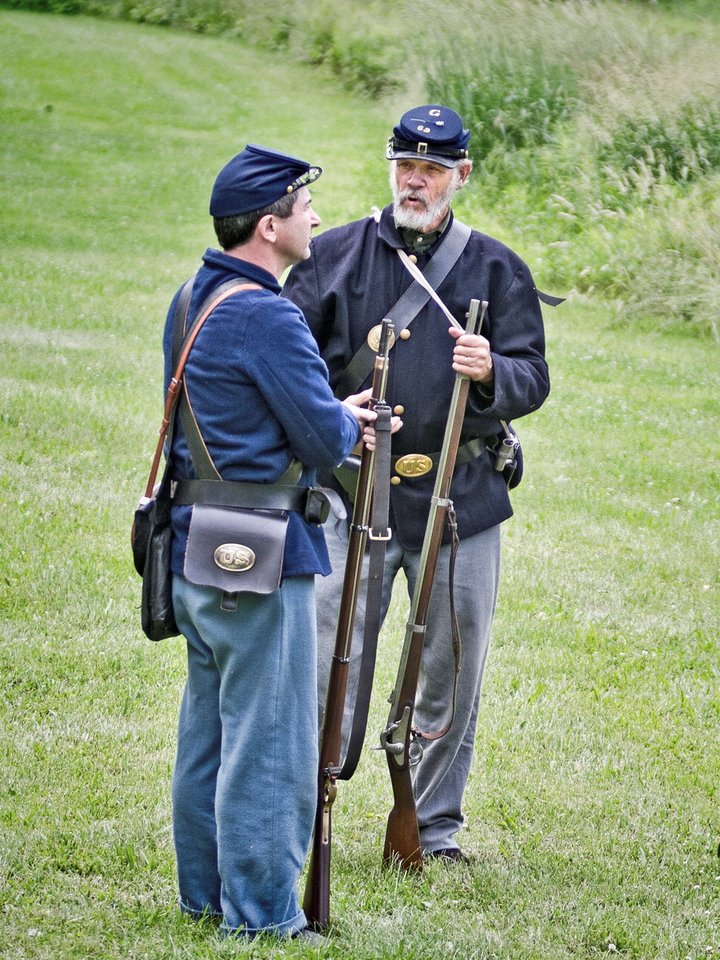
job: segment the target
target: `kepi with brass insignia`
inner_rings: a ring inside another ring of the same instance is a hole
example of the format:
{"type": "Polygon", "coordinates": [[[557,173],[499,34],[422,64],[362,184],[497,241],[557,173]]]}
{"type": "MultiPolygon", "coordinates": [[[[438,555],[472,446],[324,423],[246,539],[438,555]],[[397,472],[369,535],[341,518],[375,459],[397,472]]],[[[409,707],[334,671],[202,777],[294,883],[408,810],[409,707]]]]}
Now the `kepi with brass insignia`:
{"type": "Polygon", "coordinates": [[[419,159],[428,160],[449,168],[455,168],[461,160],[468,157],[469,130],[464,128],[460,116],[450,108],[435,103],[414,108],[406,112],[401,118],[387,142],[386,157],[391,160],[404,159],[419,159]]]}

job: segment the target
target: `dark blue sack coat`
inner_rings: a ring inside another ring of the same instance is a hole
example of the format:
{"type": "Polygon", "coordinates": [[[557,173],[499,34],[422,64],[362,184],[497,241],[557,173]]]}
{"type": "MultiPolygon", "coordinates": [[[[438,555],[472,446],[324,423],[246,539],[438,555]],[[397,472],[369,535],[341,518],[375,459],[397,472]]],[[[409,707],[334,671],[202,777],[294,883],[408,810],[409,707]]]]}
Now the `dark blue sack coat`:
{"type": "MultiPolygon", "coordinates": [[[[492,238],[473,230],[466,247],[437,292],[463,327],[471,298],[489,302],[482,333],[491,343],[495,385],[491,395],[477,384],[471,387],[460,444],[481,436],[491,443],[501,429],[500,420],[516,420],[539,408],[549,393],[542,312],[530,270],[513,251],[492,238]]],[[[335,384],[374,326],[378,324],[413,281],[396,252],[403,244],[392,218],[392,207],[384,209],[379,223],[371,217],[326,231],[312,240],[310,259],[294,266],[282,292],[302,309],[330,371],[331,386],[335,384]]],[[[406,339],[399,338],[391,351],[387,395],[390,404],[402,417],[405,426],[393,436],[393,456],[418,453],[431,455],[440,451],[455,377],[452,367],[453,339],[449,336],[447,319],[431,300],[412,321],[406,339]]],[[[451,489],[461,539],[506,520],[513,513],[504,476],[495,470],[491,453],[484,451],[472,462],[457,465],[451,489]]],[[[394,476],[391,491],[391,527],[404,548],[420,549],[435,480],[435,470],[416,478],[394,476]]],[[[420,269],[429,257],[418,256],[420,269]]],[[[442,236],[429,255],[441,246],[442,236]]]]}
{"type": "MultiPolygon", "coordinates": [[[[260,285],[261,289],[243,291],[226,299],[211,313],[192,347],[185,370],[185,381],[199,428],[214,464],[224,480],[273,483],[279,480],[294,458],[305,466],[300,485],[314,485],[318,468],[331,468],[348,454],[361,434],[355,417],[335,399],[328,383],[328,372],[298,307],[279,296],[280,286],[270,273],[252,264],[212,249],[206,252],[196,277],[190,307],[190,317],[213,291],[227,280],[243,278],[260,285]]],[[[327,574],[330,570],[322,527],[307,523],[298,512],[290,513],[282,575],[327,574]]],[[[191,507],[173,506],[173,572],[182,573],[191,507]]],[[[173,479],[190,479],[195,474],[180,420],[176,416],[172,445],[173,479]]],[[[165,390],[170,379],[173,326],[178,290],[168,313],[164,334],[165,390]]]]}

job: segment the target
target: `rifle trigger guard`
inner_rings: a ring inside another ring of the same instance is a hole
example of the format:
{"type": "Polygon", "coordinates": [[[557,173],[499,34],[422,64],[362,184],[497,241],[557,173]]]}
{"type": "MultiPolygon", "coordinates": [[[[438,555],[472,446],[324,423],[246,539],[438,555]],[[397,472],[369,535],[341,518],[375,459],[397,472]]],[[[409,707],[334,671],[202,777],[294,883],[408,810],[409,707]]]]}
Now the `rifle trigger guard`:
{"type": "Polygon", "coordinates": [[[406,705],[400,719],[390,723],[380,736],[381,746],[395,761],[401,768],[406,762],[411,765],[418,763],[422,756],[422,746],[411,740],[413,734],[410,725],[412,710],[411,705],[406,705]],[[400,735],[397,740],[391,739],[396,732],[400,735]],[[406,744],[409,745],[406,753],[406,744]]]}
{"type": "Polygon", "coordinates": [[[404,745],[402,742],[392,742],[389,738],[399,729],[399,723],[395,722],[388,726],[385,730],[381,731],[380,738],[380,749],[384,749],[387,753],[395,755],[403,753],[404,745]]]}

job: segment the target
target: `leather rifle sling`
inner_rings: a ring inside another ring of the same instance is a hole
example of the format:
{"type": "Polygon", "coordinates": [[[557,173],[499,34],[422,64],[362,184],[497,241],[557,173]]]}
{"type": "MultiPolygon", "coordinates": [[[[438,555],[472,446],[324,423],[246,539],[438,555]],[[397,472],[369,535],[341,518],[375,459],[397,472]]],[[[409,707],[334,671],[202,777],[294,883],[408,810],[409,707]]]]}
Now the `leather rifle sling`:
{"type": "Polygon", "coordinates": [[[346,781],[351,779],[357,767],[365,736],[374,675],[378,637],[381,625],[382,590],[386,545],[392,535],[388,526],[391,461],[391,411],[388,403],[379,403],[374,407],[378,417],[375,422],[376,440],[374,459],[373,497],[371,521],[368,532],[369,547],[368,578],[360,669],[352,717],[352,723],[345,755],[338,778],[346,781]]]}

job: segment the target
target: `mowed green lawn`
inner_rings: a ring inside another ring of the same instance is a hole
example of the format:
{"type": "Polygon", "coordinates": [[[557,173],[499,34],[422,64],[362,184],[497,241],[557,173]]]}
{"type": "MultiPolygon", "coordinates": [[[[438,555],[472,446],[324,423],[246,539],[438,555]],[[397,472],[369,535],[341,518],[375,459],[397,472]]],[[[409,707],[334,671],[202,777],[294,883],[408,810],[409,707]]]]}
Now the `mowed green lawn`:
{"type": "MultiPolygon", "coordinates": [[[[132,511],[144,485],[161,415],[161,327],[168,300],[213,240],[206,204],[216,171],[248,141],[285,149],[327,167],[313,193],[326,226],[364,215],[388,196],[384,141],[401,108],[423,99],[421,90],[392,102],[368,103],[336,91],[325,77],[232,42],[125,24],[4,12],[0,14],[2,294],[1,302],[0,510],[0,955],[7,960],[315,955],[303,946],[222,942],[213,931],[184,924],[176,915],[169,793],[177,707],[185,671],[181,640],[150,645],[138,627],[139,580],[131,567],[128,536],[132,511]]],[[[366,752],[354,781],[341,784],[334,817],[333,939],[319,954],[329,958],[501,958],[511,960],[600,957],[695,960],[720,956],[718,570],[718,442],[720,367],[717,344],[615,329],[603,304],[574,299],[546,315],[553,391],[543,410],[518,426],[526,450],[526,478],[514,497],[516,516],[505,527],[504,580],[485,685],[463,845],[475,860],[467,869],[432,864],[421,877],[407,877],[379,867],[385,821],[391,802],[384,757],[368,749],[377,742],[405,628],[401,591],[385,628],[366,752]]],[[[463,216],[483,229],[482,183],[463,198],[463,216]]],[[[522,236],[500,236],[523,254],[522,236]]]]}

